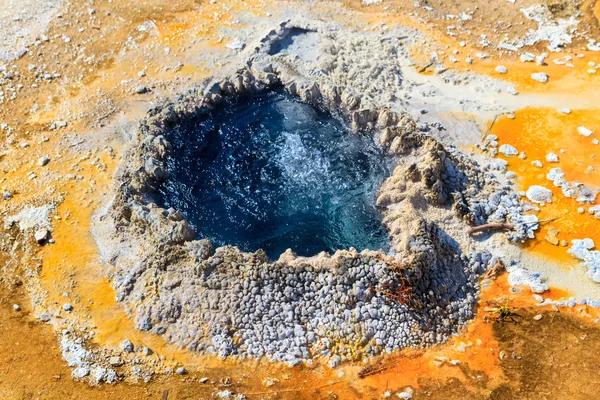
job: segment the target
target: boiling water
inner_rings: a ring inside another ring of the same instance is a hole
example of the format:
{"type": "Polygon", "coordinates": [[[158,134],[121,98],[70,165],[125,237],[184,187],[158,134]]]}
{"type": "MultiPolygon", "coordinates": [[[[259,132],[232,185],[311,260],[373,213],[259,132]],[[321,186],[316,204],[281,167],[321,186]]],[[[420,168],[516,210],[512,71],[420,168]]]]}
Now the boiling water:
{"type": "Polygon", "coordinates": [[[209,237],[215,246],[228,244],[235,245],[246,251],[262,249],[273,259],[289,248],[300,255],[308,256],[353,247],[359,250],[386,248],[388,239],[374,204],[377,190],[383,180],[391,174],[392,163],[369,138],[352,134],[345,125],[330,115],[298,101],[285,92],[269,92],[227,103],[208,116],[197,117],[177,126],[168,137],[174,148],[168,160],[169,179],[160,192],[162,206],[180,209],[196,227],[200,237],[209,237]]]}

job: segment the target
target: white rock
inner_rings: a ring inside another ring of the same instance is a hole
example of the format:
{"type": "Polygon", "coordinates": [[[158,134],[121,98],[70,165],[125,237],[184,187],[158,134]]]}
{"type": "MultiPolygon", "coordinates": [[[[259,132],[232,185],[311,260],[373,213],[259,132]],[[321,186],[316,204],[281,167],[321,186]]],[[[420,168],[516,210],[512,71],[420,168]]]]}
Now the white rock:
{"type": "Polygon", "coordinates": [[[585,238],[583,239],[573,239],[571,248],[568,251],[568,253],[579,259],[583,260],[586,258],[588,251],[594,248],[595,244],[593,240],[589,238],[585,238]]]}
{"type": "Polygon", "coordinates": [[[241,50],[245,47],[245,43],[242,41],[238,39],[226,45],[226,47],[230,49],[237,50],[241,50]]]}
{"type": "Polygon", "coordinates": [[[494,70],[500,74],[506,74],[508,71],[506,67],[502,65],[498,65],[494,70]]]}
{"type": "Polygon", "coordinates": [[[503,154],[507,156],[515,156],[519,154],[518,150],[516,148],[509,144],[504,144],[500,146],[498,150],[501,154],[503,154]]]}
{"type": "Polygon", "coordinates": [[[593,139],[592,142],[592,144],[597,145],[600,143],[598,139],[593,139]]]}
{"type": "Polygon", "coordinates": [[[531,62],[535,61],[535,55],[531,53],[525,53],[520,56],[520,60],[523,62],[531,62]]]}
{"type": "Polygon", "coordinates": [[[45,166],[51,161],[49,157],[45,156],[38,159],[38,165],[41,166],[45,166]]]}
{"type": "Polygon", "coordinates": [[[546,159],[548,162],[557,163],[559,162],[558,154],[557,156],[555,153],[549,153],[546,155],[546,159]]]}
{"type": "Polygon", "coordinates": [[[564,178],[565,174],[563,170],[560,168],[551,168],[547,175],[546,176],[547,179],[551,181],[556,185],[554,186],[560,186],[565,182],[564,178]]]}
{"type": "Polygon", "coordinates": [[[538,160],[535,160],[531,162],[532,165],[540,168],[544,166],[543,165],[542,162],[538,160]]]}
{"type": "Polygon", "coordinates": [[[551,190],[539,185],[530,186],[526,192],[526,197],[531,201],[535,203],[545,203],[552,202],[553,193],[551,190]]]}
{"type": "Polygon", "coordinates": [[[397,394],[397,397],[404,400],[408,400],[412,399],[413,391],[413,389],[409,387],[410,388],[405,389],[404,391],[397,394]]]}
{"type": "Polygon", "coordinates": [[[543,282],[543,275],[538,272],[529,271],[525,269],[518,266],[512,266],[507,268],[509,273],[508,277],[508,281],[511,286],[525,285],[530,287],[533,293],[542,293],[548,290],[548,285],[543,282]]]}
{"type": "Polygon", "coordinates": [[[531,76],[532,79],[539,82],[544,83],[548,82],[549,78],[548,74],[540,72],[536,73],[533,73],[531,76]]]}
{"type": "Polygon", "coordinates": [[[561,108],[557,111],[559,111],[559,113],[564,114],[570,114],[571,112],[572,111],[568,108],[561,108]]]}
{"type": "Polygon", "coordinates": [[[580,134],[587,137],[592,136],[594,132],[590,130],[583,126],[579,126],[577,129],[579,134],[580,134]]]}

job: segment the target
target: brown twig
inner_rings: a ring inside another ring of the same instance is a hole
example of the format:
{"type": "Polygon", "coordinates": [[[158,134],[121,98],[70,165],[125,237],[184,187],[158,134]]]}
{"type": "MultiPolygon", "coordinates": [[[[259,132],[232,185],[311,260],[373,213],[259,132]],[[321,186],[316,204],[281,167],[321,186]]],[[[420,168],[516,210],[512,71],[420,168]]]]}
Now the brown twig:
{"type": "Polygon", "coordinates": [[[474,233],[487,231],[494,230],[514,230],[514,226],[510,224],[502,223],[490,223],[481,225],[478,226],[470,227],[468,233],[470,234],[474,234],[474,233]]]}
{"type": "Polygon", "coordinates": [[[419,69],[418,73],[422,73],[435,63],[432,62],[430,62],[424,66],[423,67],[419,69]]]}
{"type": "Polygon", "coordinates": [[[483,137],[482,135],[482,140],[486,138],[493,127],[498,118],[498,115],[496,115],[493,120],[489,127],[487,129],[484,133],[483,137]]]}

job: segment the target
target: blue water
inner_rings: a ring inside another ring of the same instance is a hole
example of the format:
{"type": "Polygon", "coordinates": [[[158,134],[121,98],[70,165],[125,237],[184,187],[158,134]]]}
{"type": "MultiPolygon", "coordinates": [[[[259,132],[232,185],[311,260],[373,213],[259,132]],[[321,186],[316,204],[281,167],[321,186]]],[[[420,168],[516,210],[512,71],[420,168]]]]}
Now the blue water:
{"type": "Polygon", "coordinates": [[[303,256],[314,255],[322,251],[332,252],[338,249],[387,249],[388,236],[381,224],[379,213],[374,204],[377,190],[383,180],[390,175],[393,167],[391,159],[385,156],[370,138],[352,134],[345,125],[330,115],[297,101],[287,93],[277,91],[229,102],[210,115],[195,118],[175,127],[168,138],[174,149],[168,160],[169,180],[160,191],[162,206],[180,209],[196,227],[200,237],[209,237],[215,246],[233,244],[245,251],[264,250],[270,258],[275,259],[288,248],[303,256]]]}

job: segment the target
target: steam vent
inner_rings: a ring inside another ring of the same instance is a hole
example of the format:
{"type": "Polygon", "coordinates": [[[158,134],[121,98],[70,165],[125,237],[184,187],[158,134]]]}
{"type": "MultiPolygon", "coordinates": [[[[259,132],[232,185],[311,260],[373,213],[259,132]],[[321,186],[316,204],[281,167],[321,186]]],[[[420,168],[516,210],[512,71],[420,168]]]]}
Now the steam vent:
{"type": "Polygon", "coordinates": [[[600,109],[600,2],[587,0],[418,2],[399,0],[306,1],[160,0],[136,3],[107,0],[37,2],[0,0],[0,188],[2,192],[0,248],[0,398],[5,399],[391,399],[595,399],[600,395],[600,195],[600,109]]]}

